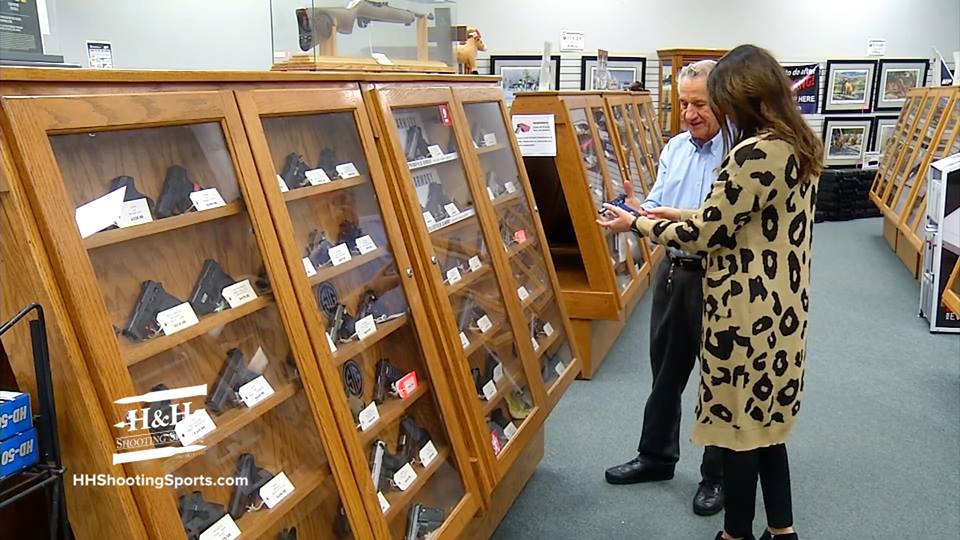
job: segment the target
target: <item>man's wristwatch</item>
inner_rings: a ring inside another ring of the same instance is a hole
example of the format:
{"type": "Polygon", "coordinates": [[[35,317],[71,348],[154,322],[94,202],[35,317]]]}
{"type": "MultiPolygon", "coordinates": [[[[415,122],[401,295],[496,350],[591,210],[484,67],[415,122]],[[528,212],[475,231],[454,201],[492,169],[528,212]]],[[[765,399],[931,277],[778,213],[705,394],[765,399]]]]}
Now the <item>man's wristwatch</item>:
{"type": "Polygon", "coordinates": [[[640,218],[640,216],[636,216],[638,217],[635,217],[632,223],[631,222],[630,230],[639,236],[643,236],[637,225],[637,223],[640,218]]]}

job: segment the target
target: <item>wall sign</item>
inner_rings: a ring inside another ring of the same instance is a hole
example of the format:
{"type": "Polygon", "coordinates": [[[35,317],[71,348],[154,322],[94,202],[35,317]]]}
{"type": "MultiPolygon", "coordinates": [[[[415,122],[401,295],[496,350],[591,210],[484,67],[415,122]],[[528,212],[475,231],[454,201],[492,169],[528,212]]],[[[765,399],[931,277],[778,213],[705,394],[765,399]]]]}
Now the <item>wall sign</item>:
{"type": "Polygon", "coordinates": [[[584,51],[585,35],[583,31],[561,31],[560,40],[560,52],[580,52],[584,51]]]}
{"type": "Polygon", "coordinates": [[[109,69],[113,68],[112,46],[111,42],[101,41],[86,41],[88,62],[89,67],[95,69],[109,69]]]}

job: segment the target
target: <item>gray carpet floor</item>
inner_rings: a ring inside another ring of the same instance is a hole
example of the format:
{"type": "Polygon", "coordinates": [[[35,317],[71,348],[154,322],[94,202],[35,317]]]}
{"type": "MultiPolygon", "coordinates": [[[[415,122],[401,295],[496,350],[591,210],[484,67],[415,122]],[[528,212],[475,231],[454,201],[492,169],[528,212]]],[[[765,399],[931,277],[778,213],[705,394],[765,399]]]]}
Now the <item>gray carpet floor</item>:
{"type": "MultiPolygon", "coordinates": [[[[919,286],[883,240],[879,218],[849,222],[817,224],[815,228],[808,358],[804,407],[788,445],[792,476],[795,525],[803,539],[936,539],[960,536],[960,336],[930,335],[925,321],[916,317],[919,286]]],[[[616,487],[604,483],[604,468],[633,458],[636,452],[643,407],[651,381],[648,353],[650,297],[647,293],[593,380],[574,382],[546,424],[546,456],[496,532],[496,539],[711,539],[722,526],[722,516],[696,517],[690,509],[699,478],[700,449],[689,442],[692,410],[696,401],[694,374],[685,394],[681,441],[682,455],[673,481],[616,487]]],[[[766,526],[759,489],[755,533],[766,526]]]]}

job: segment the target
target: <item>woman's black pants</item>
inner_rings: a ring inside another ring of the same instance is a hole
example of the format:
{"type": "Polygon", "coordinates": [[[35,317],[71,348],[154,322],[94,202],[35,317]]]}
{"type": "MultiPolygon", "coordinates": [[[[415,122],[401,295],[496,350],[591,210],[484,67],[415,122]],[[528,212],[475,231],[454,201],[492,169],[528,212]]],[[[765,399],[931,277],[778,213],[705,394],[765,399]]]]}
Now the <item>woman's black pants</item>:
{"type": "Polygon", "coordinates": [[[751,537],[755,510],[756,488],[758,476],[761,484],[768,525],[773,528],[786,528],[793,525],[791,493],[788,458],[784,443],[742,452],[723,448],[723,482],[725,514],[724,519],[724,530],[735,538],[751,537]]]}

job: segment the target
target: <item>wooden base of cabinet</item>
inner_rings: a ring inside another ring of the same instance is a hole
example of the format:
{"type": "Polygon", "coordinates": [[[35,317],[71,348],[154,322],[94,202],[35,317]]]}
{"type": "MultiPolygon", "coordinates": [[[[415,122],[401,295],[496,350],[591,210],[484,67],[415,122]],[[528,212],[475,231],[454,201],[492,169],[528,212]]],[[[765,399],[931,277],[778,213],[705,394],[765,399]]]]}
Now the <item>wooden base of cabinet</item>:
{"type": "Polygon", "coordinates": [[[898,229],[896,221],[893,220],[885,216],[883,219],[883,236],[892,250],[897,251],[897,245],[898,229]]]}
{"type": "Polygon", "coordinates": [[[919,279],[922,260],[922,253],[903,233],[898,231],[897,238],[896,251],[897,255],[912,274],[915,279],[919,279]]]}
{"type": "Polygon", "coordinates": [[[577,319],[572,318],[571,322],[574,332],[574,338],[578,343],[582,356],[582,368],[579,378],[588,380],[592,378],[625,326],[624,321],[616,321],[577,319]]]}

